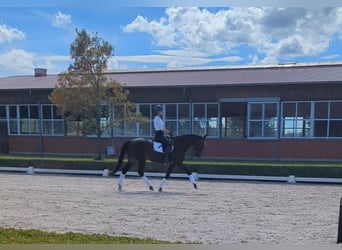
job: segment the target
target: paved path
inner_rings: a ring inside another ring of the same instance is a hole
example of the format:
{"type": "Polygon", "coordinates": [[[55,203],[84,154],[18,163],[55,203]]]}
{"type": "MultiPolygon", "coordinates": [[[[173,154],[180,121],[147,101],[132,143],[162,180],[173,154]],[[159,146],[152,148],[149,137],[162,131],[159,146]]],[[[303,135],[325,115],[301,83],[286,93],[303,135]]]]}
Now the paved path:
{"type": "MultiPolygon", "coordinates": [[[[342,189],[342,185],[319,185],[276,183],[256,183],[224,181],[199,181],[199,189],[195,190],[187,180],[179,179],[168,181],[162,193],[148,191],[140,178],[126,177],[123,192],[116,191],[117,179],[100,177],[12,174],[0,173],[0,227],[32,228],[60,232],[105,233],[103,234],[133,236],[173,241],[212,243],[278,243],[335,244],[337,238],[338,216],[342,189]]],[[[159,182],[159,178],[150,178],[157,188],[159,182]]]]}

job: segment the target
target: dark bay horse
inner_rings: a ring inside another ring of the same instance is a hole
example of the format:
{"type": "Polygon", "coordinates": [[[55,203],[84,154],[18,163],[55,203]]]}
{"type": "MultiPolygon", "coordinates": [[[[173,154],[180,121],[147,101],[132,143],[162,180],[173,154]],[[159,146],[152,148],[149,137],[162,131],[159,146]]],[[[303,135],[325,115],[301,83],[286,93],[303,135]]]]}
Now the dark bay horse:
{"type": "MultiPolygon", "coordinates": [[[[123,182],[126,174],[133,164],[138,163],[138,169],[137,171],[140,177],[142,177],[145,183],[152,192],[154,190],[151,181],[144,175],[146,160],[149,160],[155,162],[163,163],[164,155],[165,154],[154,151],[153,146],[153,142],[151,139],[143,138],[135,138],[125,142],[122,146],[116,167],[111,174],[112,176],[118,171],[122,164],[125,156],[127,155],[128,161],[126,165],[123,168],[121,172],[117,189],[122,190],[123,182]]],[[[204,148],[206,135],[202,136],[194,134],[187,134],[184,135],[172,137],[174,145],[174,149],[169,155],[171,162],[168,166],[165,176],[160,183],[159,192],[161,192],[166,181],[170,176],[175,166],[177,166],[185,170],[189,177],[190,182],[193,184],[194,188],[198,188],[194,177],[191,172],[187,169],[183,163],[187,150],[191,147],[193,147],[195,156],[200,157],[204,148]]]]}

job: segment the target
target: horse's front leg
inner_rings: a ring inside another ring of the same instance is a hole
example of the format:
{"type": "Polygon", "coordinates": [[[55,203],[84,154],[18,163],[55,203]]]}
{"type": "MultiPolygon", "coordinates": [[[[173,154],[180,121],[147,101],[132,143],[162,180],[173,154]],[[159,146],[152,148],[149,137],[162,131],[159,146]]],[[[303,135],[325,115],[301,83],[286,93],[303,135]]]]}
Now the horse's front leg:
{"type": "Polygon", "coordinates": [[[144,172],[146,160],[144,159],[142,160],[140,160],[139,163],[138,173],[143,180],[145,184],[149,189],[149,190],[154,191],[154,189],[151,181],[145,176],[144,172]]]}
{"type": "Polygon", "coordinates": [[[171,163],[173,164],[169,164],[165,177],[161,180],[159,188],[159,192],[162,192],[163,190],[163,188],[166,182],[169,178],[172,172],[175,165],[175,163],[171,163]]]}
{"type": "Polygon", "coordinates": [[[144,175],[143,174],[142,178],[145,184],[149,189],[150,191],[154,191],[154,189],[151,181],[144,175]]]}
{"type": "Polygon", "coordinates": [[[188,177],[189,175],[189,181],[194,185],[192,186],[196,189],[198,189],[198,187],[195,179],[193,175],[194,174],[189,174],[188,177]]]}
{"type": "Polygon", "coordinates": [[[194,176],[185,166],[182,162],[179,166],[181,168],[188,174],[189,180],[195,189],[199,189],[198,188],[195,177],[194,176]]]}

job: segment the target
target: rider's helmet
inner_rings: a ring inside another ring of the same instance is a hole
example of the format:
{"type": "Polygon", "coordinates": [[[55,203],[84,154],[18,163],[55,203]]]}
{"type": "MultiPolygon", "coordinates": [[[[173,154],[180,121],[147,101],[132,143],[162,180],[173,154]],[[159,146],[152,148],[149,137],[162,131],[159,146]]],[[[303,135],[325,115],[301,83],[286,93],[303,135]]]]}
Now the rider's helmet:
{"type": "Polygon", "coordinates": [[[163,111],[163,107],[160,105],[156,105],[155,108],[155,112],[163,111]]]}

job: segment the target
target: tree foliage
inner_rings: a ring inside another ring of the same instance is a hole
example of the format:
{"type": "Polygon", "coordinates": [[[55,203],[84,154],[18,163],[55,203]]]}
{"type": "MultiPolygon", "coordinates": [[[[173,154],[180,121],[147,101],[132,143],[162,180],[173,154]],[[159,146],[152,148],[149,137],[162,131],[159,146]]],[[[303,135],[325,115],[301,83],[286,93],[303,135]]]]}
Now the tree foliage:
{"type": "Polygon", "coordinates": [[[107,80],[105,70],[107,69],[108,63],[113,51],[113,46],[106,41],[99,37],[97,33],[90,35],[84,30],[76,30],[77,37],[72,43],[70,47],[70,52],[73,63],[69,66],[67,71],[59,74],[57,83],[49,98],[65,116],[66,119],[81,122],[83,130],[85,134],[94,134],[99,138],[108,127],[114,126],[119,122],[117,119],[125,119],[138,121],[143,120],[134,110],[134,105],[128,101],[129,92],[125,90],[124,85],[114,80],[110,81],[107,80]],[[123,105],[125,109],[112,109],[113,105],[123,105]],[[116,113],[121,112],[125,114],[116,113]]]}

